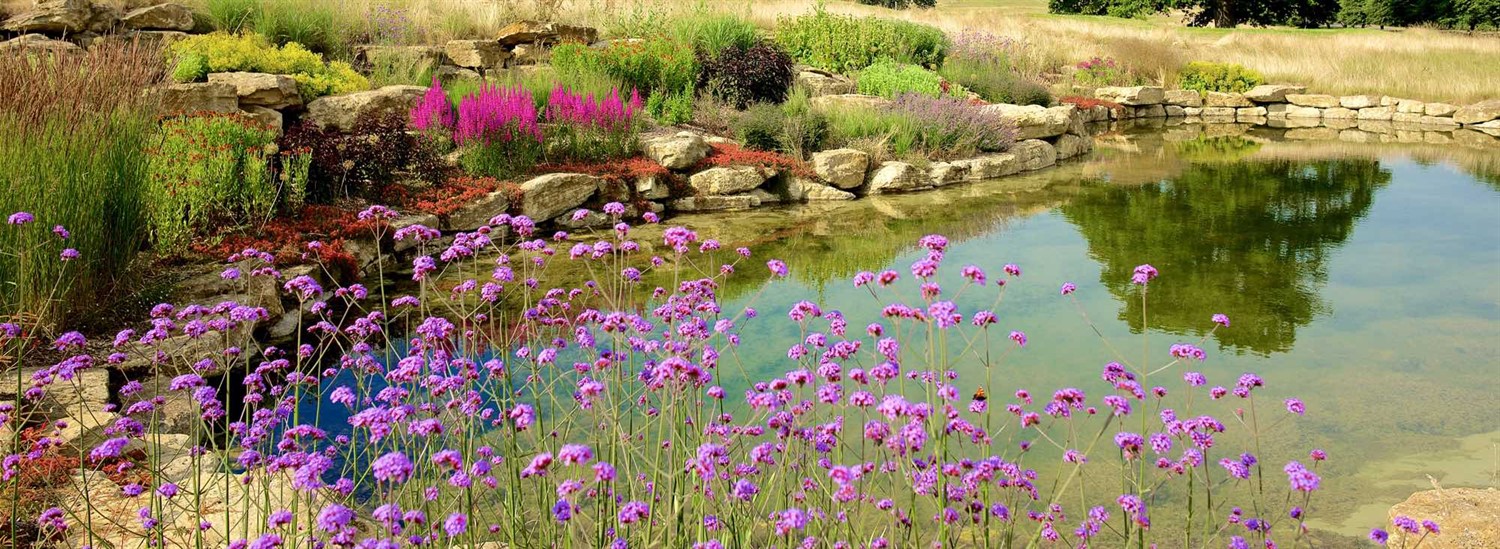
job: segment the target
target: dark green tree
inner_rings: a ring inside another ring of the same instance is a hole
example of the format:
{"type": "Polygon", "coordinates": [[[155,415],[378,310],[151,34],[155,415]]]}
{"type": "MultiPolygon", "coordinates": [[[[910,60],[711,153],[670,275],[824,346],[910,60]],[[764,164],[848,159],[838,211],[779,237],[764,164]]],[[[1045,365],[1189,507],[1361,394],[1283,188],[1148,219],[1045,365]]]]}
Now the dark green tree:
{"type": "Polygon", "coordinates": [[[1337,15],[1337,21],[1345,27],[1365,27],[1369,22],[1366,11],[1366,0],[1340,0],[1340,10],[1337,15]]]}
{"type": "Polygon", "coordinates": [[[1472,32],[1478,28],[1483,27],[1494,29],[1500,29],[1500,0],[1454,0],[1453,4],[1450,9],[1449,24],[1457,28],[1462,28],[1472,32]]]}
{"type": "Polygon", "coordinates": [[[1087,240],[1090,255],[1102,264],[1101,280],[1123,305],[1119,315],[1136,333],[1143,329],[1138,291],[1129,283],[1133,267],[1149,262],[1163,273],[1150,287],[1149,328],[1180,334],[1201,334],[1210,327],[1212,313],[1227,313],[1236,329],[1217,331],[1215,337],[1226,347],[1263,354],[1290,350],[1298,329],[1329,310],[1319,295],[1333,251],[1348,239],[1356,223],[1370,209],[1376,190],[1390,181],[1390,173],[1371,160],[1279,161],[1197,164],[1179,176],[1157,184],[1085,193],[1060,209],[1087,240]]]}

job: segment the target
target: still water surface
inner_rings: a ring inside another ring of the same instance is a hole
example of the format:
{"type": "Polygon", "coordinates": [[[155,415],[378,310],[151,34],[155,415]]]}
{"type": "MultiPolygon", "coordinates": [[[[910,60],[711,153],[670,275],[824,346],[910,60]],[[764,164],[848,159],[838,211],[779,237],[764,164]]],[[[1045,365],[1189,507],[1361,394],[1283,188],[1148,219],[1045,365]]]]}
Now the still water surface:
{"type": "MultiPolygon", "coordinates": [[[[804,298],[844,312],[856,327],[879,317],[880,304],[848,281],[859,270],[906,269],[921,256],[914,243],[926,233],[950,237],[945,288],[961,286],[956,267],[975,263],[997,276],[1002,265],[1015,262],[1025,273],[1008,288],[993,345],[1001,349],[1010,330],[1026,331],[1030,343],[996,370],[996,386],[1046,395],[1060,387],[1081,387],[1098,397],[1100,366],[1113,357],[1070,302],[1057,294],[1062,282],[1076,283],[1078,303],[1108,341],[1138,357],[1146,337],[1155,362],[1173,342],[1196,342],[1211,328],[1210,315],[1224,312],[1233,322],[1204,342],[1210,358],[1198,368],[1216,385],[1230,386],[1243,371],[1266,378],[1265,403],[1295,396],[1307,402],[1307,416],[1269,428],[1267,445],[1286,449],[1263,456],[1280,484],[1279,464],[1319,447],[1330,453],[1309,525],[1324,531],[1356,537],[1385,522],[1386,508],[1435,483],[1447,487],[1500,485],[1500,215],[1500,165],[1491,151],[1252,141],[1236,137],[1164,142],[1159,136],[1101,141],[1102,149],[1087,159],[1037,174],[922,193],[726,214],[680,216],[669,220],[733,247],[752,246],[758,261],[779,257],[792,266],[792,280],[764,288],[763,271],[750,266],[721,290],[725,312],[753,306],[767,315],[779,315],[804,298]],[[1158,267],[1145,323],[1129,272],[1143,262],[1158,267]]],[[[791,367],[784,351],[799,339],[795,324],[780,322],[749,322],[732,371],[720,369],[719,382],[739,395],[748,382],[729,374],[743,367],[754,380],[771,379],[791,367]]],[[[963,293],[959,309],[966,314],[993,305],[993,289],[963,293]]],[[[961,380],[983,379],[979,364],[963,364],[961,380]]],[[[1155,383],[1178,386],[1178,370],[1155,383]]]]}

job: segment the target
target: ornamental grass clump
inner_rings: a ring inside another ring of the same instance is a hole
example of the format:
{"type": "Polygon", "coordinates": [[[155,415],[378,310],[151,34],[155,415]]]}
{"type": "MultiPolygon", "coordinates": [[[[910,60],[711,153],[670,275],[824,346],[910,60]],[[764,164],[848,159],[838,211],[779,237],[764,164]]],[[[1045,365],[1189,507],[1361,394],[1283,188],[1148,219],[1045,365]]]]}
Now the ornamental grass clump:
{"type": "Polygon", "coordinates": [[[996,103],[1049,105],[1052,98],[1046,87],[1036,81],[1040,79],[1039,71],[1032,67],[1034,54],[1024,42],[982,31],[965,31],[955,38],[943,65],[938,72],[944,79],[960,85],[987,101],[996,103]]]}
{"type": "MultiPolygon", "coordinates": [[[[67,358],[26,377],[15,367],[5,372],[31,402],[77,387],[66,382],[89,369],[143,358],[147,365],[123,378],[112,426],[99,443],[71,449],[84,482],[68,483],[35,518],[36,536],[76,546],[129,546],[150,540],[166,546],[474,547],[493,542],[509,547],[1014,547],[1069,543],[1075,546],[1294,546],[1304,541],[1328,454],[1318,449],[1261,447],[1272,440],[1288,440],[1281,426],[1311,412],[1300,400],[1266,396],[1267,379],[1219,366],[1200,345],[1231,323],[1225,314],[1202,319],[1204,336],[1167,345],[1146,334],[1138,355],[1102,337],[1100,379],[1089,387],[1028,388],[1029,370],[1013,365],[1037,342],[995,308],[1026,281],[1019,265],[953,265],[946,237],[920,238],[910,268],[859,272],[848,283],[870,296],[862,314],[803,300],[764,314],[753,305],[725,307],[718,294],[734,279],[749,278],[773,296],[794,269],[681,228],[634,227],[624,222],[625,204],[607,203],[602,213],[617,224],[605,233],[543,237],[531,218],[501,214],[476,231],[447,234],[419,224],[390,229],[398,212],[376,205],[358,215],[373,236],[413,243],[412,294],[389,295],[358,284],[332,287],[309,275],[281,273],[269,253],[247,248],[230,256],[222,277],[239,285],[273,281],[302,309],[295,343],[269,348],[247,335],[266,310],[229,301],[211,308],[163,303],[153,307],[149,324],[115,334],[100,358],[76,331],[35,342],[18,325],[0,322],[0,348],[28,366],[38,342],[67,358]],[[792,334],[782,359],[748,365],[742,360],[766,333],[792,334]],[[159,432],[168,398],[191,410],[187,438],[159,432]],[[213,341],[216,350],[197,360],[191,340],[213,341]]],[[[4,459],[8,491],[41,453],[17,452],[4,459]]],[[[1133,272],[1133,299],[1147,300],[1158,270],[1143,264],[1133,272]]],[[[12,431],[58,429],[34,413],[4,415],[12,431]]],[[[1056,298],[1084,313],[1075,284],[1063,283],[1056,298]]],[[[13,489],[4,503],[14,517],[22,505],[13,489]]],[[[26,231],[33,218],[0,229],[26,231]]],[[[1398,519],[1403,533],[1424,527],[1398,519]]]]}
{"type": "Polygon", "coordinates": [[[44,229],[0,231],[0,319],[18,315],[42,320],[40,326],[52,326],[68,309],[82,311],[126,271],[147,233],[146,150],[153,141],[158,104],[157,97],[141,91],[165,80],[165,68],[156,50],[120,45],[100,45],[80,54],[57,55],[10,52],[0,56],[0,181],[0,210],[26,210],[67,228],[67,244],[85,259],[64,263],[42,259],[35,250],[58,237],[44,229]]]}
{"type": "Polygon", "coordinates": [[[940,29],[919,23],[876,17],[857,17],[830,13],[820,6],[806,15],[781,17],[777,21],[775,39],[797,61],[819,68],[844,73],[854,73],[882,59],[936,69],[943,63],[949,45],[947,37],[940,29]]]}

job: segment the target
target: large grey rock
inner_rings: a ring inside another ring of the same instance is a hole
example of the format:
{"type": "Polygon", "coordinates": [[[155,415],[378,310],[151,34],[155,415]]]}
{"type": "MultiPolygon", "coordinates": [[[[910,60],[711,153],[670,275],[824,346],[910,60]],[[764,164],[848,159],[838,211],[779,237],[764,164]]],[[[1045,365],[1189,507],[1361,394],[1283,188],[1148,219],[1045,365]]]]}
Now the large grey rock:
{"type": "Polygon", "coordinates": [[[486,70],[502,68],[511,55],[508,49],[497,41],[489,40],[449,40],[445,46],[445,54],[452,63],[460,67],[472,69],[486,70]]]}
{"type": "Polygon", "coordinates": [[[1305,92],[1305,88],[1301,86],[1273,84],[1256,86],[1244,93],[1245,98],[1253,102],[1260,103],[1275,103],[1286,102],[1288,94],[1301,94],[1305,92]]]}
{"type": "Polygon", "coordinates": [[[1253,103],[1243,94],[1233,93],[1216,92],[1210,91],[1205,94],[1204,101],[1204,106],[1217,107],[1225,107],[1244,108],[1253,107],[1253,103]]]}
{"type": "Polygon", "coordinates": [[[1073,158],[1091,152],[1093,148],[1093,140],[1091,137],[1068,134],[1059,137],[1055,145],[1056,152],[1058,160],[1073,158]]]}
{"type": "Polygon", "coordinates": [[[787,186],[787,192],[789,199],[797,201],[831,201],[854,200],[855,194],[811,180],[800,177],[790,177],[787,186]]]}
{"type": "Polygon", "coordinates": [[[1183,107],[1201,107],[1204,103],[1204,98],[1197,90],[1169,90],[1165,92],[1164,98],[1165,104],[1183,107]]]}
{"type": "Polygon", "coordinates": [[[917,190],[931,187],[932,183],[926,172],[909,163],[891,161],[882,163],[870,176],[867,186],[867,194],[874,194],[917,190]]]}
{"type": "Polygon", "coordinates": [[[522,200],[521,213],[539,222],[572,212],[586,201],[598,190],[603,180],[595,176],[573,173],[555,173],[536,177],[522,184],[522,200]]]}
{"type": "Polygon", "coordinates": [[[279,111],[268,107],[252,105],[242,106],[242,114],[275,131],[279,135],[284,129],[285,116],[279,111]]]}
{"type": "Polygon", "coordinates": [[[711,149],[707,142],[698,134],[684,131],[671,136],[660,137],[644,140],[641,144],[644,154],[664,167],[673,170],[683,170],[691,167],[708,155],[711,149]]]}
{"type": "Polygon", "coordinates": [[[195,24],[192,10],[180,4],[164,3],[135,9],[124,14],[120,21],[125,28],[135,30],[156,30],[189,31],[194,30],[195,24]]]}
{"type": "Polygon", "coordinates": [[[1479,124],[1493,120],[1500,119],[1500,99],[1491,99],[1463,107],[1454,112],[1452,117],[1457,123],[1468,125],[1479,124]]]}
{"type": "Polygon", "coordinates": [[[1426,116],[1451,117],[1460,107],[1451,104],[1436,102],[1429,102],[1425,104],[1424,113],[1426,116]]]}
{"type": "MultiPolygon", "coordinates": [[[[449,230],[470,231],[489,224],[489,220],[498,215],[507,212],[510,206],[510,202],[507,193],[500,191],[495,191],[488,194],[460,207],[448,216],[447,222],[444,226],[449,230]]],[[[536,218],[537,222],[546,218],[536,218]]],[[[437,225],[428,225],[435,228],[437,225]]]]}
{"type": "Polygon", "coordinates": [[[700,196],[686,197],[669,202],[668,207],[676,211],[689,212],[735,211],[750,209],[760,205],[760,199],[754,196],[746,194],[741,195],[719,196],[700,196]]]}
{"type": "Polygon", "coordinates": [[[836,73],[808,67],[799,68],[796,78],[796,83],[806,88],[811,96],[838,95],[856,93],[856,84],[852,79],[836,73]]]}
{"type": "Polygon", "coordinates": [[[31,8],[7,19],[0,28],[10,32],[27,33],[73,34],[87,30],[94,17],[94,10],[88,0],[48,0],[36,4],[31,8]]]}
{"type": "Polygon", "coordinates": [[[642,198],[649,200],[657,200],[669,197],[671,192],[670,188],[665,177],[652,175],[638,178],[634,183],[636,193],[642,198]]]}
{"type": "Polygon", "coordinates": [[[1357,119],[1358,115],[1358,111],[1341,107],[1332,107],[1334,108],[1323,109],[1322,117],[1325,119],[1357,119]]]}
{"type": "Polygon", "coordinates": [[[1054,165],[1057,160],[1057,151],[1051,144],[1040,140],[1024,140],[1015,144],[1009,152],[1017,157],[1022,171],[1036,170],[1054,165]]]}
{"type": "Polygon", "coordinates": [[[1304,107],[1325,108],[1339,107],[1340,103],[1340,98],[1331,95],[1317,94],[1286,94],[1286,100],[1291,104],[1304,107]]]}
{"type": "MultiPolygon", "coordinates": [[[[1398,503],[1389,510],[1388,516],[1391,520],[1398,516],[1409,517],[1419,522],[1429,520],[1438,524],[1441,531],[1439,535],[1428,535],[1422,540],[1421,547],[1429,549],[1486,549],[1500,547],[1500,491],[1493,487],[1484,489],[1470,488],[1444,488],[1414,493],[1402,503],[1398,503]]],[[[1416,535],[1410,535],[1404,541],[1400,538],[1405,532],[1391,529],[1391,547],[1410,547],[1416,546],[1416,535]]]]}
{"type": "Polygon", "coordinates": [[[973,181],[997,178],[1011,175],[1021,171],[1021,162],[1017,155],[1012,153],[999,153],[959,160],[948,163],[960,168],[966,172],[964,180],[973,181]]]}
{"type": "Polygon", "coordinates": [[[1357,110],[1367,108],[1377,107],[1380,106],[1381,97],[1372,95],[1355,95],[1353,96],[1344,96],[1339,98],[1339,106],[1345,108],[1357,110]]]}
{"type": "Polygon", "coordinates": [[[1398,113],[1421,114],[1425,113],[1425,107],[1426,103],[1422,101],[1409,99],[1399,99],[1396,105],[1398,113]]]}
{"type": "Polygon", "coordinates": [[[377,64],[398,59],[408,59],[425,61],[433,65],[441,65],[449,63],[443,46],[428,46],[424,45],[402,46],[380,45],[361,45],[354,48],[355,60],[360,63],[377,64]]]}
{"type": "Polygon", "coordinates": [[[260,106],[279,110],[302,105],[302,98],[299,93],[296,81],[291,76],[264,73],[242,72],[231,72],[227,73],[212,73],[207,76],[210,83],[225,83],[234,86],[238,97],[239,104],[243,106],[260,106]]]}
{"type": "Polygon", "coordinates": [[[27,34],[10,40],[0,42],[0,54],[9,55],[15,55],[21,53],[46,53],[55,54],[82,53],[84,49],[68,41],[53,39],[41,34],[27,34]]]}
{"type": "Polygon", "coordinates": [[[928,176],[933,185],[940,187],[968,180],[969,170],[967,165],[948,162],[940,162],[929,165],[928,176]]]}
{"type": "Polygon", "coordinates": [[[1058,136],[1068,131],[1071,121],[1069,116],[1073,110],[1069,107],[1048,108],[1036,105],[1028,105],[1024,106],[1004,104],[986,105],[983,110],[1012,120],[1017,126],[1017,139],[1031,139],[1058,136]]]}
{"type": "Polygon", "coordinates": [[[837,94],[812,97],[810,101],[813,106],[821,108],[833,109],[856,108],[880,108],[887,107],[892,104],[891,100],[877,96],[851,93],[849,94],[837,94]]]}
{"type": "Polygon", "coordinates": [[[239,99],[235,86],[227,83],[219,82],[209,82],[205,83],[189,83],[168,85],[157,90],[163,113],[197,113],[201,112],[222,113],[232,113],[239,112],[239,99]]]}
{"type": "Polygon", "coordinates": [[[760,186],[765,182],[769,175],[762,168],[750,166],[726,166],[712,168],[692,175],[689,180],[690,185],[701,195],[730,195],[745,192],[760,186]]]}
{"type": "Polygon", "coordinates": [[[354,128],[358,121],[369,118],[387,116],[394,114],[407,115],[416,102],[426,93],[427,88],[422,86],[394,85],[372,90],[319,98],[307,104],[307,111],[303,118],[322,128],[348,132],[354,128]]]}
{"type": "Polygon", "coordinates": [[[1393,107],[1384,106],[1382,107],[1372,107],[1360,109],[1357,113],[1357,119],[1361,120],[1384,121],[1391,121],[1395,112],[1393,107]]]}
{"type": "Polygon", "coordinates": [[[814,172],[825,181],[840,189],[851,189],[856,188],[863,184],[869,167],[869,155],[863,151],[845,148],[816,152],[811,155],[811,161],[814,172]]]}
{"type": "Polygon", "coordinates": [[[1101,99],[1130,106],[1159,105],[1165,100],[1165,91],[1162,87],[1150,86],[1134,86],[1132,87],[1111,87],[1099,88],[1095,90],[1095,97],[1101,99]]]}
{"type": "Polygon", "coordinates": [[[520,20],[509,24],[498,31],[496,42],[507,47],[525,44],[570,42],[586,44],[591,44],[598,40],[598,32],[595,28],[547,22],[541,22],[529,20],[520,20]]]}
{"type": "Polygon", "coordinates": [[[1323,115],[1323,109],[1313,107],[1299,106],[1294,105],[1285,111],[1286,118],[1313,118],[1320,119],[1323,115]]]}

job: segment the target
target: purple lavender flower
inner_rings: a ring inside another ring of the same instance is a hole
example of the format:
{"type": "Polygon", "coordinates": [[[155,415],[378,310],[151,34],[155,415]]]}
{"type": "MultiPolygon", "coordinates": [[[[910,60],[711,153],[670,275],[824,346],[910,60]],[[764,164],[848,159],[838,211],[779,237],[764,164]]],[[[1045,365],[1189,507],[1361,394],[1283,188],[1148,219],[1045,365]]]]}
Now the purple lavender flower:
{"type": "Polygon", "coordinates": [[[33,222],[35,219],[33,215],[27,212],[20,211],[10,215],[8,218],[8,224],[17,226],[27,224],[33,222]]]}
{"type": "Polygon", "coordinates": [[[402,483],[408,479],[413,469],[413,464],[405,454],[398,452],[389,452],[376,459],[372,465],[373,474],[376,479],[383,482],[402,483]]]}
{"type": "Polygon", "coordinates": [[[451,538],[457,537],[465,532],[467,528],[468,518],[466,514],[455,512],[449,515],[445,520],[443,524],[444,532],[451,538]]]}
{"type": "Polygon", "coordinates": [[[1148,264],[1144,264],[1136,267],[1133,271],[1132,282],[1138,285],[1144,285],[1158,276],[1158,271],[1152,266],[1148,264]]]}
{"type": "Polygon", "coordinates": [[[767,262],[767,265],[771,273],[778,278],[785,278],[789,273],[787,265],[783,261],[773,259],[767,262]]]}
{"type": "Polygon", "coordinates": [[[321,510],[316,519],[316,526],[325,532],[336,533],[340,531],[354,519],[355,513],[350,509],[342,505],[335,503],[330,503],[321,510]]]}
{"type": "Polygon", "coordinates": [[[1386,545],[1390,535],[1384,530],[1377,528],[1371,530],[1369,534],[1369,539],[1381,545],[1386,545]]]}
{"type": "Polygon", "coordinates": [[[649,514],[649,508],[645,502],[633,500],[623,505],[618,514],[618,519],[621,524],[631,524],[648,518],[649,514]]]}

